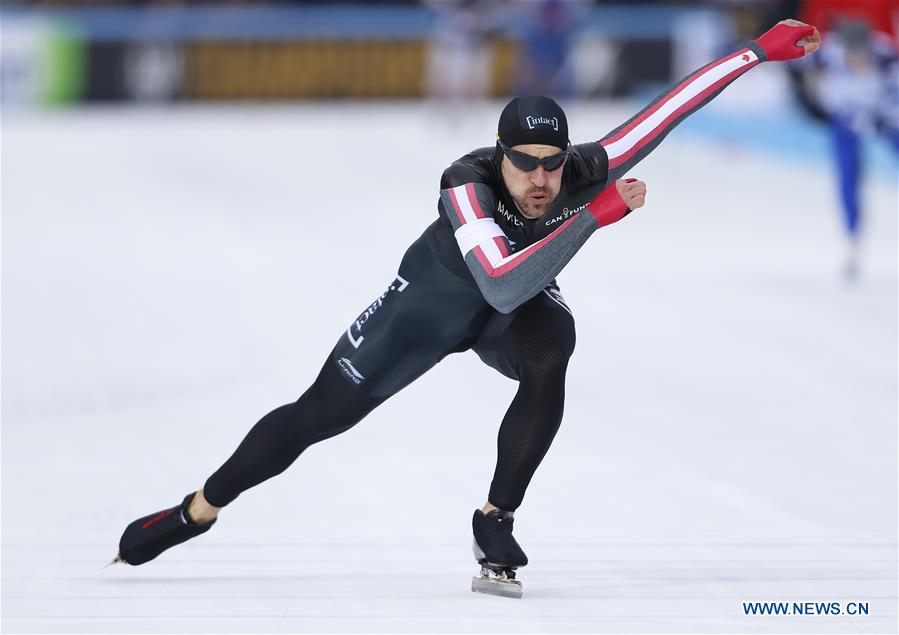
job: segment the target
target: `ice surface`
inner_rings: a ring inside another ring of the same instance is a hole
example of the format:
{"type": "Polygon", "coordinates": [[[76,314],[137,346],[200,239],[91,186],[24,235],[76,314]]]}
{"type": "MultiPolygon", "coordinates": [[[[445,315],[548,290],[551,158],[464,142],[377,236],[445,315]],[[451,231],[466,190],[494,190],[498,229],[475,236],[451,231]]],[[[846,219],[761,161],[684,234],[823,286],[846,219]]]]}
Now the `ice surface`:
{"type": "MultiPolygon", "coordinates": [[[[634,173],[650,187],[647,206],[594,237],[558,279],[578,321],[578,347],[570,366],[565,421],[517,516],[516,533],[532,563],[520,571],[525,597],[517,601],[471,593],[470,513],[483,503],[493,470],[496,429],[516,386],[467,353],[452,356],[344,435],[312,448],[285,474],[241,496],[210,533],[142,567],[104,568],[127,521],[178,502],[225,459],[259,415],[302,394],[343,329],[391,281],[404,249],[434,217],[439,175],[447,163],[472,147],[489,144],[500,103],[445,113],[411,105],[322,105],[26,112],[3,116],[2,145],[2,630],[9,633],[292,632],[896,632],[897,182],[877,177],[865,185],[866,235],[862,280],[852,287],[840,278],[843,254],[833,182],[823,161],[800,163],[674,132],[634,173]],[[742,601],[870,602],[867,617],[746,617],[742,601]]],[[[576,142],[598,137],[634,113],[632,105],[582,104],[569,111],[576,142]]]]}

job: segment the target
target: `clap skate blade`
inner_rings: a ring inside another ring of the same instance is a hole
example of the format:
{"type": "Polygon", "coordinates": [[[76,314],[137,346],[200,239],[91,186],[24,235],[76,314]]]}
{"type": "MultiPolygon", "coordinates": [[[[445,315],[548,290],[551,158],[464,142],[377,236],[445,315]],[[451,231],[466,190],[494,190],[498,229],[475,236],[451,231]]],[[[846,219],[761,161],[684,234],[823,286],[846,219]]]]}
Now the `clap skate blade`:
{"type": "Polygon", "coordinates": [[[471,591],[505,597],[521,599],[522,595],[522,583],[515,579],[515,570],[510,568],[494,567],[487,564],[481,564],[481,574],[472,578],[471,591]]]}

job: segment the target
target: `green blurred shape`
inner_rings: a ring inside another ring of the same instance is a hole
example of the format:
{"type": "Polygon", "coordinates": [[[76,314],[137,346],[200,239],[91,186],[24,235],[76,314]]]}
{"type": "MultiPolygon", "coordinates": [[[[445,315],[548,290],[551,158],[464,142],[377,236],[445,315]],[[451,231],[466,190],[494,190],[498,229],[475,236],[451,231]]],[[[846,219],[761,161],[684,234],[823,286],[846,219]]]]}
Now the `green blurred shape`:
{"type": "Polygon", "coordinates": [[[85,92],[87,47],[84,40],[76,30],[60,23],[46,25],[43,35],[40,49],[41,61],[40,59],[41,76],[40,97],[43,102],[53,104],[69,103],[81,99],[85,92]]]}

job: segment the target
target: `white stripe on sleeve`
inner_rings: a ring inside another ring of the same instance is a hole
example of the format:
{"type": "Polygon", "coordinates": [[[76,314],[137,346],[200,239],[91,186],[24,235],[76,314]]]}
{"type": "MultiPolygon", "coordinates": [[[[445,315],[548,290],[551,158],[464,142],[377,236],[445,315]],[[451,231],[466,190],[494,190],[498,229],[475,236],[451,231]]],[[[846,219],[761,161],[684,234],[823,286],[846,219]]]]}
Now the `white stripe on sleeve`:
{"type": "Polygon", "coordinates": [[[504,259],[497,245],[493,240],[483,242],[479,244],[488,260],[495,269],[503,263],[504,259]]]}
{"type": "Polygon", "coordinates": [[[457,229],[454,234],[463,257],[478,245],[489,243],[496,247],[492,238],[499,236],[505,236],[504,233],[497,223],[491,218],[485,218],[466,223],[457,229]]]}
{"type": "Polygon", "coordinates": [[[461,185],[452,188],[455,198],[462,213],[466,223],[468,223],[479,220],[471,205],[465,185],[461,185]]]}
{"type": "Polygon", "coordinates": [[[743,66],[754,63],[758,58],[754,52],[748,50],[736,54],[733,58],[710,69],[705,73],[696,78],[650,116],[619,140],[604,147],[610,159],[623,155],[641,140],[648,135],[669,116],[686,103],[727,75],[743,66]]]}

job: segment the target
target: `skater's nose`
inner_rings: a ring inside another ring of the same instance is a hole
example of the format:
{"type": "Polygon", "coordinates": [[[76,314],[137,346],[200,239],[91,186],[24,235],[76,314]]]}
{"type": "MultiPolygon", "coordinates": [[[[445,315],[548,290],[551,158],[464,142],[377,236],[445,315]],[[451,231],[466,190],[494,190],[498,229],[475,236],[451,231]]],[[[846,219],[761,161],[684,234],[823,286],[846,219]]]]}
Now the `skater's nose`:
{"type": "Polygon", "coordinates": [[[547,173],[545,169],[541,164],[537,168],[529,173],[530,179],[532,184],[536,187],[544,187],[547,182],[547,173]]]}

